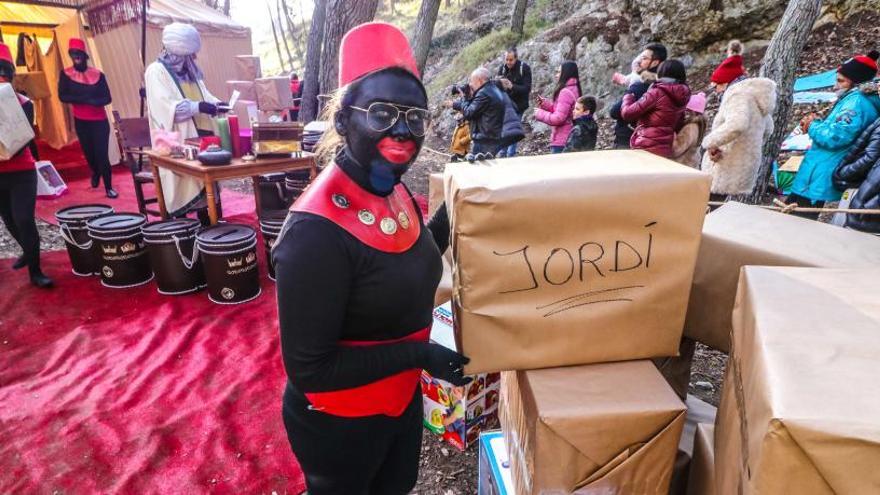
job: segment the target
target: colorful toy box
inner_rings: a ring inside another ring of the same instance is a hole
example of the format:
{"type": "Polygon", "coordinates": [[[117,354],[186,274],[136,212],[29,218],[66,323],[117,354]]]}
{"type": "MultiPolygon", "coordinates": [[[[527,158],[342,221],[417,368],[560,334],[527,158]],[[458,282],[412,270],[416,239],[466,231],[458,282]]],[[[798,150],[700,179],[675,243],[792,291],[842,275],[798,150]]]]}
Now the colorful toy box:
{"type": "MultiPolygon", "coordinates": [[[[424,424],[427,429],[440,436],[460,450],[464,450],[469,446],[477,442],[480,432],[498,427],[498,408],[500,388],[500,373],[484,373],[471,376],[473,380],[469,385],[462,387],[455,387],[447,382],[433,377],[423,370],[421,383],[424,403],[424,424]]],[[[435,309],[431,338],[433,342],[455,350],[451,304],[448,302],[435,309]]]]}

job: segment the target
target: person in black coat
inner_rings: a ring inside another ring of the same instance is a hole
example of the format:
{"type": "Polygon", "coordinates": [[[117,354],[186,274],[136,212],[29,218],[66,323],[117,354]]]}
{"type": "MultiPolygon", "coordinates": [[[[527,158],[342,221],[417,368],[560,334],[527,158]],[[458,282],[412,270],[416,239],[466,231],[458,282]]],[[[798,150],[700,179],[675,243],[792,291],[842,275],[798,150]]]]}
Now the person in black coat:
{"type": "Polygon", "coordinates": [[[465,119],[469,121],[472,140],[472,148],[471,152],[475,155],[482,153],[495,154],[501,144],[505,110],[505,96],[496,84],[490,82],[490,72],[484,68],[478,68],[471,74],[469,82],[470,94],[452,103],[452,108],[461,112],[465,119]]]}
{"type": "MultiPolygon", "coordinates": [[[[659,43],[649,43],[639,57],[639,71],[642,76],[642,80],[630,85],[625,94],[633,94],[637,102],[648,90],[656,77],[652,77],[657,71],[660,65],[667,59],[668,53],[666,47],[659,43]]],[[[622,117],[621,112],[623,97],[609,109],[609,114],[615,121],[615,149],[629,149],[631,136],[634,132],[634,123],[628,122],[622,117]]]]}
{"type": "Polygon", "coordinates": [[[501,142],[497,155],[497,157],[510,157],[515,156],[516,144],[526,137],[520,115],[516,111],[515,104],[508,95],[502,93],[505,101],[505,111],[501,142]],[[510,155],[508,153],[511,148],[514,150],[514,154],[510,155]]]}
{"type": "MultiPolygon", "coordinates": [[[[838,190],[843,191],[853,188],[858,188],[857,192],[850,202],[849,208],[856,209],[880,209],[880,119],[878,119],[863,132],[855,143],[852,150],[833,173],[832,182],[838,190]]],[[[847,214],[846,226],[853,229],[873,233],[880,233],[880,216],[855,214],[847,214]]]]}
{"type": "MultiPolygon", "coordinates": [[[[505,53],[505,62],[498,68],[497,77],[503,91],[505,91],[514,103],[517,115],[521,120],[524,113],[529,108],[530,95],[532,87],[532,74],[530,66],[526,63],[518,59],[518,54],[516,48],[510,48],[505,53]]],[[[511,157],[516,155],[516,143],[514,142],[501,150],[505,156],[511,157]]]]}

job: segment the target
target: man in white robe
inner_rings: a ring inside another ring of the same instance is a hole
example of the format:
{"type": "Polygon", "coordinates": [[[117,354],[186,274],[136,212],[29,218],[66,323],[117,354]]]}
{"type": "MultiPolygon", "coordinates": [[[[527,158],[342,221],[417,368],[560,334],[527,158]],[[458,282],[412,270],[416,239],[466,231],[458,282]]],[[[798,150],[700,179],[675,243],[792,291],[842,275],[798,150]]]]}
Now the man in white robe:
{"type": "MultiPolygon", "coordinates": [[[[179,132],[181,141],[190,138],[213,135],[213,124],[211,118],[218,113],[220,100],[213,96],[205,86],[202,73],[195,61],[201,46],[200,34],[192,25],[181,23],[171,23],[163,29],[163,49],[157,60],[148,66],[145,72],[145,82],[150,128],[179,132]]],[[[166,209],[171,216],[185,215],[203,196],[204,185],[202,181],[189,177],[179,175],[165,169],[159,169],[166,209]]]]}

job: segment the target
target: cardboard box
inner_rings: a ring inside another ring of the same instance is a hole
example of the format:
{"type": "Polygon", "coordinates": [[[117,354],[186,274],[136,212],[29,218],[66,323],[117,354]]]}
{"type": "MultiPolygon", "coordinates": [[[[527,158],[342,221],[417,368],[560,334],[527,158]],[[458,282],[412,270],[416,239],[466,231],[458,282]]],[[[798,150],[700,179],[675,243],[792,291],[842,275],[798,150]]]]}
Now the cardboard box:
{"type": "Polygon", "coordinates": [[[512,474],[517,495],[619,493],[647,495],[667,495],[679,440],[685,420],[685,407],[649,360],[503,373],[500,417],[510,456],[512,474]]]}
{"type": "Polygon", "coordinates": [[[703,230],[703,236],[695,271],[685,327],[685,335],[716,349],[726,352],[730,350],[731,319],[741,267],[748,265],[822,267],[834,268],[880,266],[880,238],[866,234],[751,206],[735,203],[729,203],[707,216],[703,230]]]}
{"type": "Polygon", "coordinates": [[[245,100],[239,99],[233,108],[233,113],[238,116],[239,126],[240,129],[251,129],[253,121],[257,121],[259,117],[259,112],[255,101],[245,100]]]}
{"type": "Polygon", "coordinates": [[[289,79],[284,76],[278,77],[261,78],[255,80],[256,98],[259,109],[265,111],[283,111],[291,108],[293,102],[289,79]]]}
{"type": "Polygon", "coordinates": [[[747,267],[743,270],[733,318],[733,344],[715,430],[717,494],[857,494],[880,493],[880,376],[877,369],[880,348],[880,269],[836,269],[747,267]]]}
{"type": "Polygon", "coordinates": [[[240,55],[235,57],[235,67],[237,78],[241,80],[252,81],[262,77],[261,66],[261,62],[259,57],[251,55],[240,55]]]}
{"type": "MultiPolygon", "coordinates": [[[[432,377],[427,371],[423,371],[421,383],[423,395],[424,414],[423,421],[426,428],[435,434],[439,435],[452,445],[462,450],[477,442],[480,432],[498,427],[498,410],[500,387],[500,376],[497,372],[472,375],[473,381],[465,387],[456,387],[443,380],[432,377]]],[[[431,333],[431,341],[455,350],[450,306],[448,302],[434,310],[434,321],[431,333]]]]}
{"type": "Polygon", "coordinates": [[[433,173],[429,175],[428,215],[429,219],[445,200],[444,191],[444,181],[443,176],[445,175],[442,172],[438,173],[433,173]]]}
{"type": "Polygon", "coordinates": [[[7,83],[0,83],[0,161],[9,160],[34,138],[34,132],[32,127],[11,84],[7,83]]]}
{"type": "Polygon", "coordinates": [[[515,495],[506,444],[502,432],[498,431],[482,432],[479,438],[478,495],[515,495]]]}
{"type": "Polygon", "coordinates": [[[451,219],[456,337],[464,354],[471,358],[467,372],[528,369],[677,355],[709,191],[709,175],[642,151],[603,151],[513,158],[481,164],[449,163],[444,173],[445,191],[451,219]]]}
{"type": "Polygon", "coordinates": [[[714,441],[714,426],[710,424],[699,424],[696,429],[696,433],[688,482],[687,495],[715,495],[715,478],[714,474],[715,466],[714,441]]]}
{"type": "Polygon", "coordinates": [[[240,95],[238,100],[256,101],[257,96],[255,83],[252,81],[243,81],[233,80],[231,81],[226,81],[227,87],[227,91],[230,96],[230,99],[234,91],[239,91],[240,95]]]}

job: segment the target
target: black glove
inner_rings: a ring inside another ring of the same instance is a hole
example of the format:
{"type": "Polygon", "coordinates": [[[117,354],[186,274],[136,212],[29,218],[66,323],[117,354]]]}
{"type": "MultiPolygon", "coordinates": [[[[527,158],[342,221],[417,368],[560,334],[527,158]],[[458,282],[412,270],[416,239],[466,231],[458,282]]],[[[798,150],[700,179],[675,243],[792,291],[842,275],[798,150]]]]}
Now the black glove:
{"type": "Polygon", "coordinates": [[[430,343],[427,348],[424,369],[434,377],[448,382],[455,386],[463,386],[468,384],[472,381],[472,377],[465,377],[463,371],[463,366],[469,362],[469,358],[464,356],[441,345],[430,343]]]}
{"type": "Polygon", "coordinates": [[[199,112],[205,114],[212,116],[216,116],[218,112],[218,108],[217,105],[207,102],[203,101],[198,104],[199,112]]]}
{"type": "Polygon", "coordinates": [[[220,113],[228,113],[231,109],[228,103],[226,102],[219,102],[216,104],[217,108],[217,112],[220,113]]]}

